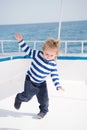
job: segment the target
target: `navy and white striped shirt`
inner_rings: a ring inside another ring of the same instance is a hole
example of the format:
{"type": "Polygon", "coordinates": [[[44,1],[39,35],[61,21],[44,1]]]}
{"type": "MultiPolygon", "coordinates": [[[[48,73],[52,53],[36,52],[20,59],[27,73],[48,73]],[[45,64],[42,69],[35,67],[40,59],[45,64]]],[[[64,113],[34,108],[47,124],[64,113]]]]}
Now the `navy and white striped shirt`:
{"type": "Polygon", "coordinates": [[[61,87],[60,85],[58,72],[57,67],[57,65],[55,61],[53,60],[48,61],[44,59],[43,54],[43,52],[41,51],[31,49],[22,39],[21,43],[20,41],[19,44],[23,51],[32,58],[32,60],[30,68],[27,72],[27,76],[28,74],[31,80],[32,81],[36,83],[41,83],[45,81],[47,76],[50,74],[50,75],[52,78],[52,80],[55,86],[57,87],[61,87]]]}

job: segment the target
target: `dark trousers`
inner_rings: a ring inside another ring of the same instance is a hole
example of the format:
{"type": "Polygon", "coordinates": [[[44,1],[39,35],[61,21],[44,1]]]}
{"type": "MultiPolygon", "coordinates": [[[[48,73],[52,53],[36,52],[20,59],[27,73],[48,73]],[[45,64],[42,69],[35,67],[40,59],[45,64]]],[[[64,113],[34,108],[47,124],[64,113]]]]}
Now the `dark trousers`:
{"type": "Polygon", "coordinates": [[[32,100],[32,98],[35,94],[40,105],[39,108],[40,108],[40,112],[42,112],[47,113],[48,111],[49,101],[48,96],[48,92],[46,82],[45,80],[44,82],[39,84],[35,83],[30,80],[29,76],[26,76],[24,87],[24,91],[22,93],[18,93],[16,97],[18,98],[16,99],[22,102],[28,102],[31,98],[32,100]]]}

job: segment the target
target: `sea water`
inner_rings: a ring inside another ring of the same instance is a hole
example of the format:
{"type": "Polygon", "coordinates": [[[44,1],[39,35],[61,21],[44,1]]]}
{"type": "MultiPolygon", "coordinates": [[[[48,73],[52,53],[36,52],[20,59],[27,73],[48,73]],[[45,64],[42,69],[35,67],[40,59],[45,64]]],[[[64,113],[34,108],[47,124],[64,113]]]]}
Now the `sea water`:
{"type": "MultiPolygon", "coordinates": [[[[53,22],[55,23],[43,23],[27,24],[23,24],[7,25],[0,25],[0,40],[15,40],[14,36],[16,32],[17,33],[21,33],[23,35],[23,39],[26,40],[30,41],[35,40],[43,40],[43,41],[49,38],[51,38],[58,39],[58,35],[59,23],[57,22],[53,22]]],[[[60,39],[63,40],[87,40],[87,21],[71,21],[67,22],[62,22],[61,26],[61,30],[60,39]]],[[[4,51],[7,52],[5,51],[9,52],[13,52],[17,51],[18,45],[14,43],[11,43],[7,42],[9,43],[4,43],[4,51]]],[[[79,42],[75,47],[78,52],[80,46],[81,46],[79,42]]],[[[42,43],[37,45],[37,49],[40,49],[42,44],[42,43]]],[[[85,43],[85,47],[87,50],[87,43],[85,43]]],[[[0,53],[1,51],[1,43],[0,45],[0,53]]],[[[69,47],[71,46],[73,45],[69,45],[69,47]]],[[[64,47],[65,46],[61,47],[64,48],[64,47]]],[[[71,52],[73,51],[71,50],[70,50],[71,52]]]]}

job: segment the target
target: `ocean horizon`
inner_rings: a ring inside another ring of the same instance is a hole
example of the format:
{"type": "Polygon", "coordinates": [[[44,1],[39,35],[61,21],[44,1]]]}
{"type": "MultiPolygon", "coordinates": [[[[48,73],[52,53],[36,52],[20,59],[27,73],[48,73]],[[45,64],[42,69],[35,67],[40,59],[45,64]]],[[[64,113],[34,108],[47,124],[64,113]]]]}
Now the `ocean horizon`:
{"type": "MultiPolygon", "coordinates": [[[[4,25],[0,25],[0,40],[14,40],[14,34],[17,33],[15,32],[22,33],[25,40],[45,40],[49,37],[52,37],[56,39],[58,38],[58,34],[59,24],[58,22],[52,22],[50,23],[39,23],[23,24],[14,24],[4,25]]],[[[87,40],[87,21],[85,20],[83,21],[76,21],[62,22],[61,27],[61,32],[60,39],[63,40],[87,40]]]]}
{"type": "MultiPolygon", "coordinates": [[[[23,35],[23,39],[27,41],[28,39],[28,41],[41,40],[43,41],[49,38],[59,39],[58,38],[58,34],[59,24],[60,23],[56,22],[51,23],[53,22],[49,23],[40,23],[24,24],[16,24],[4,25],[0,25],[0,40],[15,40],[14,36],[16,32],[17,33],[21,33],[23,35]]],[[[61,40],[87,40],[87,20],[83,20],[85,21],[76,21],[62,22],[61,27],[60,41],[61,40]]],[[[8,47],[9,50],[7,51],[11,52],[9,51],[13,52],[11,51],[15,52],[14,51],[17,47],[16,48],[16,43],[15,45],[11,44],[5,44],[5,47],[6,51],[8,47]],[[9,47],[7,46],[11,45],[11,47],[9,47]]],[[[78,45],[76,49],[78,50],[78,49],[80,45],[78,43],[78,45]]],[[[40,48],[41,44],[39,47],[39,44],[37,49],[40,48]]],[[[87,44],[85,46],[87,49],[87,44]]],[[[1,53],[1,48],[0,51],[1,53]]]]}

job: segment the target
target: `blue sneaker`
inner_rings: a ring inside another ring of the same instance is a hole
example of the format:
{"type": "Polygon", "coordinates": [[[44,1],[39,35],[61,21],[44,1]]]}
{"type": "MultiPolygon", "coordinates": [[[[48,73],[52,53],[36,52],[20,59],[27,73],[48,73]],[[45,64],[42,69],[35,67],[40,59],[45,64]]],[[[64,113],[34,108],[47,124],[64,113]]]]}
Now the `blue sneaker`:
{"type": "Polygon", "coordinates": [[[14,106],[16,109],[20,109],[21,104],[22,102],[18,100],[17,96],[16,96],[14,104],[14,106]]]}
{"type": "Polygon", "coordinates": [[[39,112],[37,115],[37,118],[40,119],[45,118],[43,117],[47,114],[43,112],[39,112]]]}

